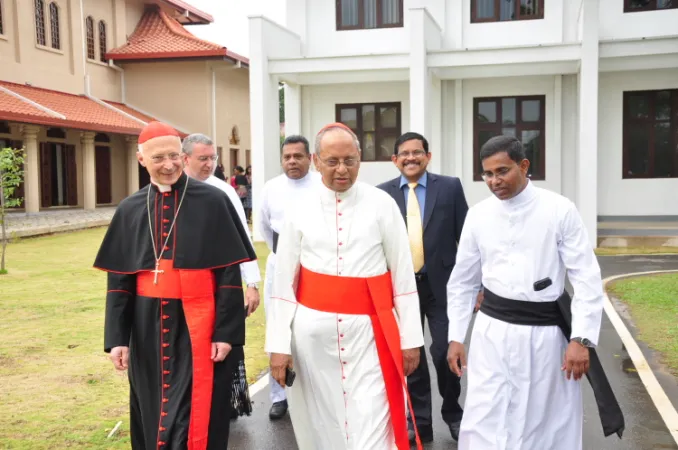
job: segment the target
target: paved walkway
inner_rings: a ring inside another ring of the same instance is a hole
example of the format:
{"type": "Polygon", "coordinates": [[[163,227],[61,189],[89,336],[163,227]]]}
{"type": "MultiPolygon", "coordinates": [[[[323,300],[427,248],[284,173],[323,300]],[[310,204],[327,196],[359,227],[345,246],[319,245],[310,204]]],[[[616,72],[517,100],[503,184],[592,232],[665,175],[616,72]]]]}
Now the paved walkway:
{"type": "Polygon", "coordinates": [[[44,211],[32,214],[22,213],[11,213],[7,215],[7,232],[10,237],[26,237],[59,232],[72,231],[81,229],[109,225],[116,207],[100,207],[94,210],[72,209],[73,208],[44,211]]]}
{"type": "MultiPolygon", "coordinates": [[[[619,440],[615,435],[604,439],[593,396],[588,383],[584,381],[584,450],[631,450],[678,449],[676,444],[658,413],[637,373],[632,370],[632,365],[620,339],[608,319],[604,314],[598,352],[611,384],[625,414],[626,428],[623,439],[619,440]]],[[[254,411],[252,416],[241,418],[233,423],[229,448],[235,450],[261,450],[266,449],[297,450],[289,416],[277,422],[268,421],[268,410],[270,406],[268,388],[254,395],[254,411]]],[[[678,255],[665,256],[616,256],[599,258],[604,278],[618,274],[658,270],[678,269],[678,255]]],[[[438,412],[441,406],[439,396],[434,395],[434,442],[424,448],[433,450],[456,449],[456,443],[451,438],[438,412]]],[[[669,395],[678,395],[678,385],[675,380],[664,377],[662,384],[669,395]]],[[[465,381],[464,377],[461,402],[465,400],[465,381]]],[[[648,360],[653,365],[652,355],[646,353],[648,360]]],[[[436,371],[430,366],[430,372],[433,378],[436,371]]],[[[436,383],[432,378],[432,386],[436,383]]]]}

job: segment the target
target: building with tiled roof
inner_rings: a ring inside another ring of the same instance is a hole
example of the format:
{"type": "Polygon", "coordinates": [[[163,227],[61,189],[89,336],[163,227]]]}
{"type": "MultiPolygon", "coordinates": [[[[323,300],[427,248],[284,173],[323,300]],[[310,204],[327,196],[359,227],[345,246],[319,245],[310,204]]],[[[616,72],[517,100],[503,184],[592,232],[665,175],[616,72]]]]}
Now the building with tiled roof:
{"type": "Polygon", "coordinates": [[[0,59],[4,62],[0,75],[0,145],[25,149],[25,180],[14,195],[24,198],[20,209],[33,212],[59,207],[95,208],[101,205],[114,205],[149,182],[147,171],[136,161],[137,136],[144,125],[153,120],[160,120],[172,125],[183,135],[198,131],[213,138],[229,173],[235,165],[249,165],[249,127],[248,60],[220,45],[196,37],[185,27],[209,24],[215,19],[182,0],[123,0],[70,2],[66,0],[35,0],[16,2],[0,1],[0,59]]]}

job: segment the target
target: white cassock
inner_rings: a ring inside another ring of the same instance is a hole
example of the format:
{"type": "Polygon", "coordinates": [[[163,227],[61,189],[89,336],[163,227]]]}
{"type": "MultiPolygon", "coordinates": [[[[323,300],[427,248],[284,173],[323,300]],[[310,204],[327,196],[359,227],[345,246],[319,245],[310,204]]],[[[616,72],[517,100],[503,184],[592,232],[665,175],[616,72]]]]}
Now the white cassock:
{"type": "MultiPolygon", "coordinates": [[[[603,296],[600,268],[577,210],[573,203],[561,195],[536,187],[529,181],[527,187],[514,198],[502,201],[493,196],[470,208],[462,233],[455,266],[448,284],[449,341],[464,342],[480,283],[495,294],[508,299],[535,302],[553,302],[564,292],[566,270],[574,290],[572,305],[572,337],[584,337],[597,344],[602,316],[603,296]],[[550,276],[553,285],[541,291],[535,291],[533,283],[550,276]]],[[[582,425],[583,417],[580,381],[568,380],[561,369],[568,342],[558,326],[531,326],[510,324],[478,312],[471,336],[467,375],[468,383],[458,449],[464,450],[582,450],[582,425]]]]}
{"type": "Polygon", "coordinates": [[[365,315],[322,312],[297,303],[295,280],[300,266],[317,273],[339,277],[374,277],[391,271],[395,315],[399,323],[401,349],[418,348],[424,344],[420,318],[418,296],[405,224],[394,200],[387,193],[358,181],[347,192],[337,193],[320,184],[290,211],[280,238],[270,313],[267,323],[266,352],[292,355],[297,376],[293,387],[288,389],[291,417],[299,450],[389,450],[395,447],[388,402],[370,317],[365,315]]]}
{"type": "MultiPolygon", "coordinates": [[[[302,194],[314,185],[321,183],[319,172],[310,171],[302,178],[297,180],[288,178],[284,173],[273,178],[267,182],[262,190],[260,204],[259,214],[257,214],[259,228],[270,251],[266,264],[266,268],[264,292],[264,307],[268,322],[270,307],[270,300],[276,261],[276,255],[274,251],[273,240],[274,233],[281,233],[286,211],[290,204],[298,201],[302,194]]],[[[270,397],[272,404],[286,399],[285,390],[269,375],[271,393],[270,397]]]]}
{"type": "MultiPolygon", "coordinates": [[[[242,201],[233,187],[224,181],[212,175],[203,182],[218,188],[227,194],[237,212],[241,222],[246,232],[250,235],[247,221],[242,201]]],[[[241,276],[246,284],[257,283],[261,281],[261,276],[257,261],[250,261],[240,264],[241,276]]],[[[250,237],[250,244],[252,244],[251,237],[250,237]]]]}

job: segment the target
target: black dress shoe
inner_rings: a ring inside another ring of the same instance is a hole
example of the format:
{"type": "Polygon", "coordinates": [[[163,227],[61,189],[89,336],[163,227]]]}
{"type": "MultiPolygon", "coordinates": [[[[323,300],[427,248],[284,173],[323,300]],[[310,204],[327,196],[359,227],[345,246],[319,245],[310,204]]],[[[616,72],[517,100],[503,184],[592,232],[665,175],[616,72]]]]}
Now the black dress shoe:
{"type": "MultiPolygon", "coordinates": [[[[433,434],[432,430],[424,430],[423,434],[421,429],[419,431],[419,438],[422,443],[433,442],[433,434]]],[[[408,428],[408,438],[411,444],[414,444],[416,441],[416,437],[415,433],[413,429],[408,428]]]]}
{"type": "Polygon", "coordinates": [[[269,414],[269,418],[272,420],[276,420],[281,418],[287,413],[288,406],[287,399],[279,402],[273,403],[270,409],[269,414]]]}
{"type": "Polygon", "coordinates": [[[457,440],[458,442],[460,429],[461,421],[457,422],[452,422],[448,424],[449,428],[452,437],[456,442],[457,440]]]}

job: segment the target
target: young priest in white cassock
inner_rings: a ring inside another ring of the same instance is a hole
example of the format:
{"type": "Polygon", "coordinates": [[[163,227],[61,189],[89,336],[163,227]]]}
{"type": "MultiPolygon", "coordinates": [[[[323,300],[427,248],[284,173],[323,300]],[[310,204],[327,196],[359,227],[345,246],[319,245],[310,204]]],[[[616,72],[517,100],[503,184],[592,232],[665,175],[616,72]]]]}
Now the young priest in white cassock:
{"type": "MultiPolygon", "coordinates": [[[[285,214],[289,204],[298,201],[302,197],[302,193],[320,182],[319,173],[310,171],[311,159],[309,141],[301,135],[291,135],[286,138],[282,145],[281,165],[283,173],[266,182],[260,196],[257,218],[260,231],[270,251],[266,264],[266,269],[264,295],[264,306],[267,316],[270,309],[271,292],[276,265],[276,258],[278,239],[285,218],[285,214]]],[[[288,408],[286,393],[284,387],[280,385],[270,376],[270,396],[271,406],[268,417],[272,420],[278,420],[285,416],[288,408]]]]}
{"type": "Polygon", "coordinates": [[[406,418],[407,401],[405,377],[417,367],[423,339],[416,285],[407,235],[399,208],[389,195],[375,187],[356,181],[360,163],[359,143],[354,133],[343,124],[331,124],[322,129],[316,138],[314,162],[322,177],[322,183],[311,190],[289,210],[279,239],[276,266],[266,340],[266,351],[271,353],[271,373],[281,385],[285,385],[286,369],[291,368],[297,375],[288,393],[292,421],[299,450],[374,450],[409,449],[406,418]]]}
{"type": "MultiPolygon", "coordinates": [[[[460,240],[456,263],[448,283],[449,350],[448,361],[452,370],[461,376],[465,361],[464,342],[480,285],[484,287],[484,299],[472,330],[468,368],[467,395],[458,444],[459,450],[582,450],[582,398],[580,380],[585,374],[605,378],[594,351],[589,351],[598,341],[603,304],[603,295],[600,269],[579,214],[572,202],[560,195],[534,186],[527,176],[529,164],[520,141],[511,136],[498,136],[489,140],[481,149],[482,175],[494,195],[469,209],[460,240]],[[573,300],[565,291],[566,270],[574,290],[573,300]]],[[[622,432],[623,418],[606,379],[599,379],[594,391],[599,402],[605,435],[622,432]]]]}

